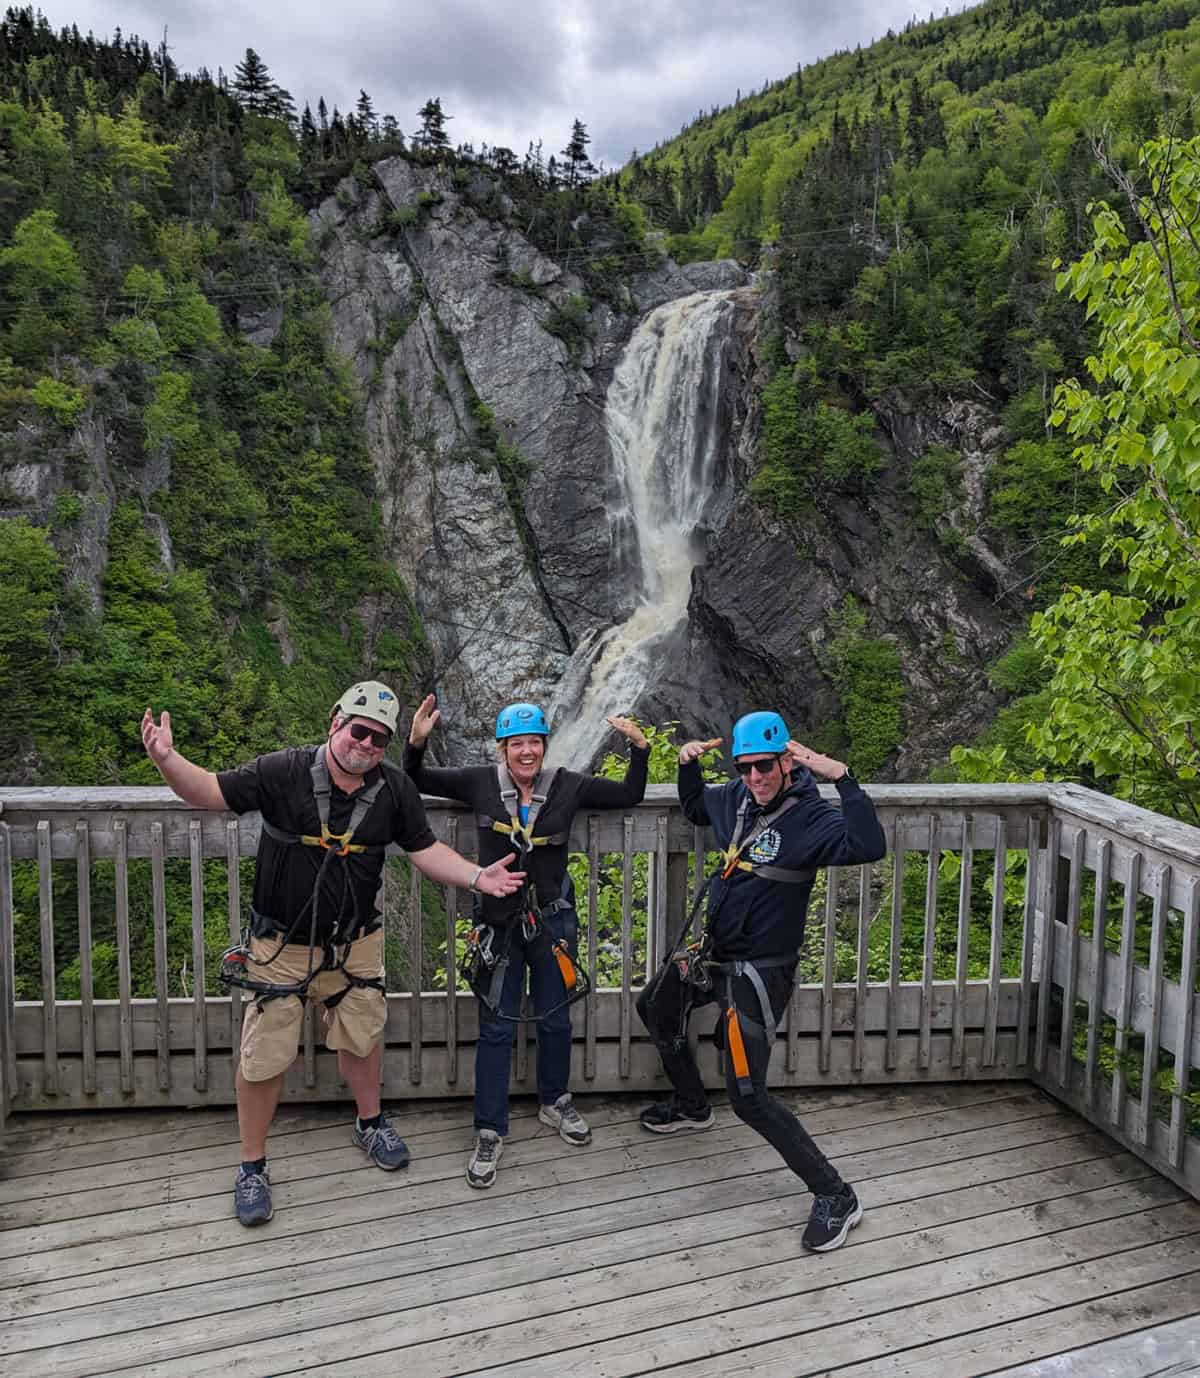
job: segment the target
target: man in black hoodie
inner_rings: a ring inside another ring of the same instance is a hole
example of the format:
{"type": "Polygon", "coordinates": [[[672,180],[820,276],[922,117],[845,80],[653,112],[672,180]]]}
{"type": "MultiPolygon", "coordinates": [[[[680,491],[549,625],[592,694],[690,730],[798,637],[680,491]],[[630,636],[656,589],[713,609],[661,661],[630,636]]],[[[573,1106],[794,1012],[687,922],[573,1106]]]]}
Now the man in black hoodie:
{"type": "Polygon", "coordinates": [[[856,1194],[819,1150],[794,1114],[766,1090],[767,1067],[775,1030],[789,1003],[816,868],[870,863],[884,857],[887,845],[872,803],[844,764],[790,740],[782,717],[771,711],[744,715],[734,726],[732,753],[739,779],[720,785],[704,784],[698,758],[720,741],[689,741],[679,752],[678,791],[685,816],[696,825],[710,825],[723,855],[720,871],[709,883],[707,916],[702,944],[674,952],[638,1000],[638,1011],[657,1046],[675,1093],[670,1101],[649,1106],[641,1115],[642,1128],[659,1134],[708,1128],[715,1120],[687,1036],[688,1014],[698,1005],[719,1001],[722,1014],[717,1030],[727,1052],[726,1075],[732,1110],[770,1143],[813,1192],[814,1202],[802,1243],[820,1252],[839,1247],[863,1213],[856,1194]],[[821,800],[813,775],[835,782],[842,808],[821,800]]]}

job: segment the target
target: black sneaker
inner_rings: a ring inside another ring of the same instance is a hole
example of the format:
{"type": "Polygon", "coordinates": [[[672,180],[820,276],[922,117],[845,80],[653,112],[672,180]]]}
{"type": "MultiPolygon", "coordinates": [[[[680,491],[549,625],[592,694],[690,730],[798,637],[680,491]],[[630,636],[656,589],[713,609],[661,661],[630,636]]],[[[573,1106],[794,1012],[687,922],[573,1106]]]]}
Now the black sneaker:
{"type": "Polygon", "coordinates": [[[834,1195],[815,1195],[809,1220],[802,1237],[803,1246],[812,1251],[829,1251],[840,1247],[845,1241],[850,1229],[859,1223],[863,1215],[863,1208],[851,1186],[845,1184],[841,1191],[834,1195]]]}
{"type": "Polygon", "coordinates": [[[639,1118],[642,1129],[659,1134],[669,1134],[684,1130],[698,1130],[710,1128],[716,1121],[711,1106],[706,1106],[704,1112],[696,1116],[682,1109],[675,1100],[653,1104],[641,1112],[639,1118]]]}
{"type": "Polygon", "coordinates": [[[362,1149],[377,1166],[389,1172],[409,1165],[410,1155],[407,1146],[384,1115],[378,1125],[362,1128],[356,1119],[352,1134],[353,1142],[362,1149]]]}
{"type": "Polygon", "coordinates": [[[235,1181],[235,1210],[240,1223],[248,1227],[268,1222],[274,1215],[268,1171],[265,1167],[261,1172],[248,1172],[240,1168],[235,1181]]]}

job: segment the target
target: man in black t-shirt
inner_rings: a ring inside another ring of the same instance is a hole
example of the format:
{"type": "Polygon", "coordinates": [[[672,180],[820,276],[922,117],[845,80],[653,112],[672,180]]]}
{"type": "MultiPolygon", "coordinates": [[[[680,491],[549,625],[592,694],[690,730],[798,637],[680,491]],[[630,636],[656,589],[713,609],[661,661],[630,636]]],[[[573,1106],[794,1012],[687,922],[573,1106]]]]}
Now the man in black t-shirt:
{"type": "Polygon", "coordinates": [[[236,1088],[243,1160],[235,1182],[235,1211],[243,1225],[265,1223],[273,1213],[265,1144],[288,1067],[295,1058],[306,996],[325,1004],[326,1044],[338,1053],[339,1070],[354,1094],[358,1115],[352,1138],[378,1166],[390,1171],[407,1165],[408,1149],[380,1110],[381,1037],[386,1019],[381,921],[375,906],[387,844],[403,846],[417,870],[437,882],[500,898],[518,891],[525,876],[508,869],[515,852],[486,867],[476,866],[434,838],[413,781],[382,757],[398,722],[399,702],[386,686],[372,680],[353,686],[333,707],[325,744],[274,752],[218,775],[190,762],[174,749],[169,712],[157,724],[149,707],[140,725],[145,749],[167,784],[186,802],[198,808],[262,813],[263,824],[256,864],[248,977],[258,983],[287,988],[287,993],[260,992],[245,1013],[236,1088]]]}

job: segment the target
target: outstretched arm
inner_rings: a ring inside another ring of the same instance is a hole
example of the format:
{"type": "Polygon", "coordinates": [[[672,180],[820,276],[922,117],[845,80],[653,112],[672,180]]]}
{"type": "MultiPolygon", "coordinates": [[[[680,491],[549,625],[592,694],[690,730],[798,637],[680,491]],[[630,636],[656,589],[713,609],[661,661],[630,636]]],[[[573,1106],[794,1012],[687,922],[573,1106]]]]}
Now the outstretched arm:
{"type": "Polygon", "coordinates": [[[606,808],[632,806],[644,798],[648,770],[649,744],[640,727],[630,718],[615,716],[607,718],[609,724],[631,742],[631,749],[625,775],[621,782],[600,777],[587,777],[579,795],[579,806],[606,808]]]}
{"type": "Polygon", "coordinates": [[[483,894],[495,897],[511,895],[520,889],[525,879],[525,873],[507,869],[516,857],[515,851],[487,867],[481,867],[469,861],[444,843],[436,842],[429,847],[410,853],[410,859],[419,871],[437,883],[475,890],[483,894]]]}
{"type": "Polygon", "coordinates": [[[212,810],[226,810],[228,806],[215,774],[189,761],[174,749],[169,711],[162,712],[160,725],[155,723],[152,711],[148,706],[141,722],[141,735],[147,754],[168,786],[183,800],[194,807],[212,810]]]}

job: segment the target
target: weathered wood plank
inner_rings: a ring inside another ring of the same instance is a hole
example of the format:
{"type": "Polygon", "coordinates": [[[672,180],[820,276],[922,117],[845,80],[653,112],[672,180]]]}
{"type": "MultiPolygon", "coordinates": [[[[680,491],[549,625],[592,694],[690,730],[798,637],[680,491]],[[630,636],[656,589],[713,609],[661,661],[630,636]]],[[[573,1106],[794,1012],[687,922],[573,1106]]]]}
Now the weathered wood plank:
{"type": "MultiPolygon", "coordinates": [[[[890,986],[870,982],[863,1005],[867,1036],[885,1032],[893,1012],[898,1034],[918,1030],[923,988],[916,982],[901,984],[893,1011],[889,1011],[890,986]]],[[[208,996],[206,1018],[210,1051],[227,1053],[236,1043],[230,999],[225,996],[208,996]]],[[[41,1002],[21,1002],[15,1007],[14,1018],[16,1052],[24,1057],[41,1055],[41,1002]]],[[[158,1035],[158,999],[133,999],[130,1006],[134,1053],[156,1051],[158,1035]]],[[[174,1053],[190,1051],[194,1034],[192,998],[171,997],[167,1002],[169,1046],[174,1053]]],[[[797,1010],[796,1038],[820,1032],[823,1014],[823,986],[798,985],[794,994],[797,1010]]],[[[59,1000],[57,1022],[59,1059],[79,1056],[82,1046],[80,1002],[59,1000]]],[[[406,991],[389,994],[385,1041],[389,1048],[410,1045],[412,998],[406,991]]],[[[119,1049],[119,1001],[97,1000],[93,1009],[97,1053],[111,1054],[119,1049]]],[[[424,1041],[445,1043],[449,1013],[445,991],[426,991],[421,996],[424,1041]]],[[[595,1036],[602,1041],[620,1036],[620,992],[609,987],[595,993],[595,1036]]],[[[833,1036],[853,1030],[858,997],[855,987],[845,984],[834,987],[831,1019],[833,1036]]],[[[478,1037],[478,1004],[473,994],[460,988],[454,998],[460,1046],[469,1047],[478,1037]]],[[[967,983],[964,1018],[968,1033],[981,1031],[987,1009],[988,987],[982,980],[967,983]]],[[[953,982],[934,982],[929,1021],[934,1031],[951,1028],[954,993],[953,982]]],[[[1017,1028],[1020,986],[1014,977],[1000,982],[998,1024],[1004,1031],[1017,1028]]],[[[1174,982],[1168,984],[1165,1008],[1171,1018],[1177,1013],[1174,982]]],[[[716,1013],[710,1010],[697,1013],[697,1026],[710,1024],[716,1013]]],[[[634,1039],[645,1038],[638,1021],[634,1039]]],[[[585,1037],[577,1020],[574,1037],[585,1037]]],[[[1175,1041],[1168,1029],[1163,1037],[1175,1041]]]]}
{"type": "Polygon", "coordinates": [[[633,816],[626,816],[623,820],[622,888],[621,911],[621,953],[620,1042],[619,1073],[622,1078],[630,1078],[633,1016],[632,981],[633,965],[632,940],[634,821],[633,816]]]}
{"type": "Polygon", "coordinates": [[[204,926],[204,883],[202,822],[197,817],[189,820],[190,887],[192,911],[191,935],[192,939],[193,1013],[195,1026],[193,1048],[193,1085],[196,1092],[205,1092],[208,1081],[208,1043],[206,1023],[206,948],[204,926]]]}
{"type": "Polygon", "coordinates": [[[94,1019],[94,980],[92,953],[91,869],[87,819],[79,819],[76,825],[76,880],[81,1004],[80,1008],[83,1061],[83,1087],[86,1095],[95,1090],[95,1061],[96,1053],[94,1019]]]}
{"type": "Polygon", "coordinates": [[[1079,960],[1081,898],[1083,874],[1083,858],[1086,841],[1086,832],[1077,828],[1072,839],[1066,917],[1066,940],[1065,944],[1066,972],[1063,984],[1062,1018],[1060,1022],[1058,1080],[1064,1084],[1068,1082],[1073,1051],[1073,1027],[1079,960]]]}
{"type": "MultiPolygon", "coordinates": [[[[230,1237],[229,1218],[113,1238],[110,1230],[81,1244],[15,1253],[5,1264],[5,1281],[10,1288],[72,1277],[72,1288],[92,1292],[91,1301],[148,1290],[133,1266],[172,1260],[171,1285],[180,1287],[196,1279],[252,1273],[287,1268],[316,1259],[345,1257],[345,1229],[354,1226],[360,1280],[374,1247],[415,1246],[418,1241],[477,1228],[479,1206],[466,1197],[460,1173],[470,1140],[465,1136],[451,1176],[429,1182],[420,1192],[408,1191],[403,1180],[358,1174],[368,1191],[339,1200],[336,1223],[330,1221],[328,1202],[297,1206],[280,1214],[268,1238],[230,1237]],[[387,1214],[380,1214],[380,1193],[388,1196],[387,1214]],[[85,1278],[89,1273],[106,1275],[94,1285],[85,1278]]],[[[688,1186],[695,1188],[757,1173],[783,1171],[777,1152],[744,1127],[732,1127],[679,1144],[672,1136],[647,1137],[637,1146],[575,1154],[560,1150],[552,1171],[543,1162],[531,1169],[505,1168],[488,1196],[488,1216],[496,1223],[519,1219],[541,1223],[552,1215],[688,1186]]],[[[988,1122],[986,1107],[975,1106],[822,1134],[821,1146],[847,1180],[901,1173],[1017,1147],[1027,1150],[1056,1139],[1079,1139],[1079,1122],[1068,1113],[1039,1113],[1035,1104],[1019,1119],[1006,1102],[988,1122]]],[[[37,1232],[48,1244],[55,1226],[45,1226],[37,1232]]],[[[1097,1156],[1090,1148],[1079,1157],[1097,1156]]]]}
{"type": "Polygon", "coordinates": [[[989,1064],[994,1057],[995,1038],[997,1026],[1003,943],[1007,849],[1006,820],[998,819],[993,861],[991,918],[988,972],[988,999],[984,1029],[984,1058],[989,1064]]]}
{"type": "Polygon", "coordinates": [[[899,1030],[900,978],[900,962],[903,934],[903,895],[906,838],[904,819],[896,817],[892,832],[892,847],[893,869],[889,940],[889,966],[886,1033],[887,1039],[886,1066],[894,1071],[899,1030]]]}
{"type": "Polygon", "coordinates": [[[868,980],[869,934],[871,915],[871,889],[872,867],[868,864],[859,867],[859,892],[856,963],[856,985],[854,1019],[854,1052],[852,1064],[854,1072],[861,1072],[865,1061],[866,1019],[866,1007],[868,980]]]}
{"type": "Polygon", "coordinates": [[[1114,1059],[1115,1072],[1112,1081],[1109,1119],[1116,1124],[1122,1123],[1127,1089],[1124,1066],[1128,1051],[1130,1020],[1134,989],[1136,907],[1140,887],[1141,855],[1136,852],[1129,856],[1125,875],[1119,962],[1119,982],[1116,987],[1118,993],[1115,1006],[1114,1059]]]}
{"type": "Polygon", "coordinates": [[[1200,1316],[1193,1314],[1200,1274],[1177,1279],[1168,1289],[1158,1284],[1119,1294],[1103,1312],[1091,1305],[1064,1308],[1036,1322],[1017,1322],[999,1336],[1005,1355],[1039,1353],[1043,1357],[997,1372],[992,1378],[1191,1378],[1200,1371],[1200,1316]],[[1086,1347],[1061,1353],[1059,1347],[1077,1337],[1086,1347]]]}
{"type": "MultiPolygon", "coordinates": [[[[315,1305],[360,1282],[367,1268],[371,1278],[426,1278],[439,1269],[458,1271],[476,1261],[488,1263],[495,1276],[496,1257],[506,1254],[529,1258],[530,1224],[519,1198],[498,1198],[484,1219],[464,1220],[459,1212],[435,1211],[431,1220],[411,1216],[407,1235],[414,1236],[413,1221],[420,1221],[419,1248],[396,1248],[386,1244],[362,1253],[321,1258],[321,1251],[297,1251],[291,1265],[276,1269],[264,1262],[249,1293],[242,1275],[255,1267],[238,1246],[172,1268],[171,1294],[161,1295],[162,1264],[151,1263],[0,1291],[0,1316],[17,1320],[71,1308],[80,1324],[102,1334],[108,1309],[125,1297],[146,1309],[145,1320],[164,1319],[171,1314],[220,1315],[247,1303],[278,1304],[303,1296],[315,1305]],[[314,1267],[318,1281],[314,1287],[305,1274],[314,1267]],[[182,1309],[169,1309],[183,1298],[189,1299],[182,1309]]],[[[1099,1187],[1146,1173],[1131,1155],[1110,1156],[1102,1137],[1087,1134],[1002,1148],[965,1158],[946,1158],[900,1173],[888,1172],[889,1162],[853,1172],[853,1157],[842,1164],[871,1202],[873,1211],[893,1202],[924,1200],[948,1193],[968,1193],[1030,1181],[1036,1173],[1047,1173],[1070,1189],[1099,1187]],[[1084,1179],[1063,1178],[1076,1171],[1088,1174],[1084,1179]]],[[[570,1209],[542,1211],[535,1222],[539,1249],[585,1239],[599,1247],[614,1232],[651,1228],[659,1238],[695,1213],[680,1211],[677,1197],[660,1176],[640,1194],[607,1188],[587,1189],[585,1201],[573,1190],[570,1209]]],[[[704,1189],[708,1211],[743,1210],[768,1200],[780,1201],[785,1222],[794,1219],[787,1200],[804,1192],[794,1174],[779,1170],[710,1178],[704,1189]]],[[[252,1236],[246,1243],[256,1250],[262,1241],[252,1236]]],[[[293,1248],[283,1241],[285,1255],[293,1248]]]]}
{"type": "MultiPolygon", "coordinates": [[[[915,1262],[899,1272],[894,1266],[907,1252],[898,1245],[871,1258],[867,1242],[834,1258],[818,1273],[802,1269],[766,1269],[767,1256],[743,1273],[642,1292],[635,1297],[578,1307],[562,1307],[530,1324],[510,1310],[489,1327],[489,1348],[501,1361],[481,1369],[475,1336],[432,1338],[402,1348],[404,1372],[412,1378],[443,1378],[470,1371],[492,1378],[546,1378],[563,1373],[563,1352],[570,1348],[572,1378],[614,1378],[652,1373],[671,1367],[689,1375],[734,1373],[731,1351],[754,1347],[743,1359],[742,1372],[759,1373],[757,1352],[765,1342],[818,1332],[821,1344],[793,1344],[790,1375],[825,1373],[831,1351],[843,1360],[877,1359],[902,1344],[971,1331],[983,1314],[992,1322],[1044,1308],[1042,1289],[1052,1285],[1066,1304],[1105,1295],[1104,1272],[1110,1254],[1127,1240],[1133,1243],[1121,1262],[1134,1285],[1179,1278],[1200,1268],[1200,1242],[1167,1209],[1079,1226],[1056,1233],[943,1257],[921,1255],[919,1242],[911,1245],[915,1262]],[[864,1278],[856,1268],[877,1266],[864,1278]],[[1040,1287],[1030,1288],[1029,1277],[1039,1277],[1040,1287]]],[[[387,1375],[396,1371],[395,1336],[368,1354],[360,1349],[351,1360],[309,1363],[304,1371],[314,1375],[387,1375]]],[[[993,1222],[978,1222],[979,1233],[986,1237],[993,1222]]]]}
{"type": "Polygon", "coordinates": [[[830,867],[825,870],[826,890],[824,913],[823,956],[823,974],[819,1058],[818,1066],[821,1071],[827,1073],[830,1069],[832,1057],[833,1009],[833,996],[836,971],[836,937],[837,895],[841,872],[840,868],[830,867]]]}
{"type": "Polygon", "coordinates": [[[1111,843],[1102,839],[1098,849],[1092,921],[1092,936],[1089,944],[1080,949],[1080,955],[1087,952],[1092,964],[1091,982],[1085,981],[1088,991],[1088,1017],[1085,1062],[1085,1094],[1090,1105],[1095,1105],[1098,1092],[1098,1078],[1097,1071],[1101,1014],[1104,1007],[1106,988],[1105,976],[1106,968],[1105,934],[1107,917],[1107,895],[1111,874],[1111,843]]]}
{"type": "Polygon", "coordinates": [[[1170,1139],[1168,1154],[1172,1166],[1178,1168],[1182,1166],[1187,1130],[1187,1116],[1183,1088],[1190,1084],[1190,1067],[1200,1066],[1200,1057],[1192,1051],[1195,1028],[1194,1010],[1196,1001],[1188,996],[1195,989],[1200,938],[1200,877],[1193,877],[1183,923],[1179,1007],[1175,1017],[1175,1088],[1172,1099],[1170,1139]]]}
{"type": "Polygon", "coordinates": [[[8,825],[0,819],[0,1130],[6,1125],[10,1106],[17,1091],[17,1055],[15,1025],[14,904],[11,859],[11,839],[8,825]]]}
{"type": "Polygon", "coordinates": [[[920,1021],[920,1067],[926,1070],[930,1064],[932,996],[934,976],[934,956],[941,843],[940,823],[937,815],[931,815],[929,821],[929,844],[927,850],[927,866],[922,956],[922,987],[923,991],[920,1021]]]}
{"type": "Polygon", "coordinates": [[[976,823],[975,815],[967,814],[964,819],[963,845],[960,862],[958,920],[955,959],[955,996],[952,1026],[952,1060],[956,1066],[961,1063],[964,1035],[964,1022],[963,1013],[969,956],[969,948],[976,823]]]}
{"type": "Polygon", "coordinates": [[[46,1093],[52,1095],[56,1094],[58,1073],[57,1066],[56,984],[54,928],[53,881],[49,823],[43,819],[37,825],[37,844],[42,1021],[42,1046],[44,1061],[44,1082],[46,1093]]]}
{"type": "Polygon", "coordinates": [[[1148,975],[1150,988],[1150,1004],[1143,1054],[1140,1108],[1136,1126],[1138,1141],[1143,1144],[1149,1141],[1151,1123],[1154,1116],[1154,1093],[1162,1028],[1163,996],[1163,969],[1168,900],[1171,890],[1171,868],[1165,864],[1159,871],[1156,878],[1148,975]]]}
{"type": "Polygon", "coordinates": [[[115,843],[115,898],[119,1010],[119,1035],[120,1081],[123,1094],[130,1095],[135,1090],[131,1008],[132,991],[130,914],[129,907],[128,864],[125,820],[119,819],[114,823],[115,843]]]}
{"type": "MultiPolygon", "coordinates": [[[[214,1351],[211,1324],[206,1319],[184,1320],[146,1333],[138,1355],[141,1363],[177,1361],[161,1373],[219,1374],[232,1362],[236,1372],[269,1374],[294,1357],[299,1336],[303,1355],[328,1363],[395,1342],[399,1323],[405,1347],[479,1331],[479,1317],[468,1307],[446,1308],[446,1299],[486,1296],[487,1328],[552,1316],[563,1306],[559,1272],[572,1273],[578,1264],[561,1245],[513,1255],[500,1275],[485,1276],[479,1265],[468,1265],[475,1293],[464,1290],[465,1279],[456,1275],[431,1303],[423,1279],[406,1277],[343,1288],[323,1306],[294,1301],[222,1312],[221,1347],[214,1351]],[[253,1350],[249,1367],[239,1349],[253,1350]]],[[[683,1222],[664,1242],[660,1231],[627,1229],[598,1241],[601,1263],[575,1278],[570,1300],[575,1308],[597,1308],[646,1294],[649,1269],[655,1291],[673,1304],[680,1288],[698,1285],[699,1306],[710,1305],[720,1278],[731,1278],[735,1296],[746,1272],[771,1266],[782,1275],[771,1288],[792,1296],[805,1258],[795,1228],[779,1228],[780,1202],[773,1199],[746,1207],[741,1229],[736,1211],[727,1209],[683,1222]]],[[[1026,1189],[1007,1183],[981,1190],[994,1209],[984,1216],[960,1191],[955,1198],[897,1202],[872,1213],[872,1240],[839,1258],[836,1283],[843,1285],[889,1264],[887,1240],[900,1250],[900,1267],[937,1261],[980,1245],[971,1220],[991,1246],[1016,1243],[1055,1230],[1084,1227],[1163,1204],[1140,1183],[1122,1183],[1063,1197],[1042,1177],[1039,1195],[1030,1203],[1026,1189]]],[[[28,1378],[83,1378],[86,1363],[115,1367],[128,1353],[128,1337],[115,1326],[74,1357],[22,1351],[18,1346],[30,1334],[15,1329],[0,1339],[7,1353],[24,1353],[28,1378]]],[[[118,1317],[144,1326],[146,1319],[121,1306],[118,1317]]],[[[800,1284],[806,1292],[824,1281],[815,1273],[800,1284]]],[[[58,1343],[80,1343],[73,1328],[58,1343]]]]}
{"type": "MultiPolygon", "coordinates": [[[[153,824],[152,831],[151,875],[152,879],[152,918],[156,991],[156,1015],[155,1032],[158,1063],[158,1086],[161,1091],[170,1091],[171,1017],[169,998],[167,941],[167,922],[165,888],[165,864],[161,824],[153,824]]],[[[194,1024],[191,1031],[194,1038],[194,1024]]]]}

